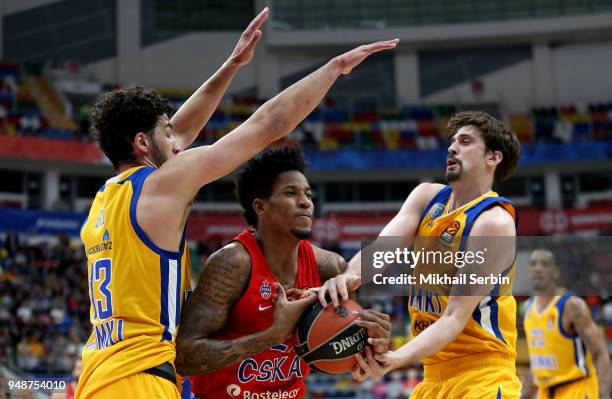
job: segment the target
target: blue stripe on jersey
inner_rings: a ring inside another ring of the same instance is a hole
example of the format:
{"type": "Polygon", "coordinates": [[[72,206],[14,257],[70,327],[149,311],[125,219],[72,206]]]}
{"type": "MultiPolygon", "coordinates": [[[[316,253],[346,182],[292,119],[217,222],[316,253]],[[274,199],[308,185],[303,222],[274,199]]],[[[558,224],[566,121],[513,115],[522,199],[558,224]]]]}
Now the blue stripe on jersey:
{"type": "MultiPolygon", "coordinates": [[[[497,298],[499,297],[500,284],[496,284],[491,292],[491,297],[486,306],[490,308],[490,319],[491,327],[495,336],[499,339],[505,344],[507,344],[504,337],[499,328],[499,306],[497,302],[497,298]]],[[[474,310],[472,317],[482,328],[481,318],[481,314],[479,306],[474,310]]],[[[503,277],[507,276],[512,270],[513,265],[505,270],[501,275],[503,277]]]]}
{"type": "Polygon", "coordinates": [[[584,356],[583,371],[585,372],[585,376],[589,376],[590,371],[589,368],[586,363],[587,349],[585,344],[579,336],[578,337],[582,350],[583,358],[584,356]]]}
{"type": "Polygon", "coordinates": [[[431,200],[426,207],[423,212],[420,219],[419,224],[421,223],[435,203],[440,203],[445,205],[447,202],[452,192],[452,188],[447,185],[442,188],[431,200]]]}
{"type": "Polygon", "coordinates": [[[160,271],[161,275],[160,290],[160,323],[164,327],[164,331],[162,335],[162,341],[167,340],[173,340],[180,318],[181,290],[181,267],[180,260],[161,257],[160,261],[160,271]]]}
{"type": "Polygon", "coordinates": [[[574,359],[577,366],[587,377],[589,374],[589,370],[586,364],[586,357],[587,351],[585,345],[577,334],[571,334],[564,329],[562,321],[566,301],[571,298],[573,294],[571,291],[565,291],[555,305],[558,311],[558,328],[563,337],[568,339],[572,339],[574,354],[574,359]]]}
{"type": "MultiPolygon", "coordinates": [[[[499,328],[499,324],[498,305],[494,296],[488,301],[486,306],[490,308],[490,320],[491,326],[493,330],[494,335],[499,339],[505,344],[507,344],[499,328]]],[[[472,314],[472,318],[482,327],[481,317],[482,317],[479,306],[476,307],[476,308],[472,314]]]]}
{"type": "Polygon", "coordinates": [[[487,197],[483,199],[483,200],[469,208],[464,212],[466,216],[465,226],[462,234],[460,246],[460,250],[465,250],[465,246],[467,243],[467,239],[471,230],[476,219],[481,213],[494,205],[499,202],[506,202],[512,205],[511,201],[503,197],[487,197]]]}
{"type": "Polygon", "coordinates": [[[507,344],[499,328],[498,305],[496,298],[498,297],[492,297],[488,304],[491,309],[491,326],[493,329],[495,336],[499,339],[505,344],[507,344]]]}
{"type": "Polygon", "coordinates": [[[501,387],[498,386],[498,392],[496,398],[497,399],[501,399],[502,397],[501,387]]]}
{"type": "Polygon", "coordinates": [[[160,256],[160,273],[161,277],[160,292],[160,303],[161,307],[160,312],[160,323],[164,328],[161,341],[172,340],[172,335],[169,329],[168,295],[169,275],[169,259],[163,256],[160,256]]]}
{"type": "MultiPolygon", "coordinates": [[[[460,250],[465,250],[467,243],[467,239],[476,219],[482,212],[500,202],[512,203],[504,197],[487,197],[478,203],[465,210],[466,220],[460,243],[460,250]]],[[[490,317],[491,327],[495,336],[505,344],[507,344],[499,328],[499,306],[496,299],[499,295],[500,286],[498,283],[493,289],[491,293],[491,298],[487,303],[487,307],[490,307],[490,317]]],[[[478,324],[482,326],[481,319],[481,313],[478,306],[473,313],[472,317],[478,324]]],[[[506,276],[512,269],[512,265],[503,271],[502,276],[506,276]]]]}
{"type": "Polygon", "coordinates": [[[118,339],[119,341],[123,341],[123,325],[124,321],[121,319],[119,319],[118,322],[118,339]]]}
{"type": "Polygon", "coordinates": [[[95,300],[93,290],[93,286],[94,270],[93,265],[89,274],[90,275],[89,280],[89,294],[91,301],[92,306],[91,307],[93,311],[93,318],[94,320],[98,319],[97,310],[96,306],[95,305],[95,300]]]}
{"type": "Polygon", "coordinates": [[[474,311],[472,315],[472,317],[480,326],[481,324],[481,318],[480,307],[479,309],[480,304],[479,304],[474,311]]]}
{"type": "Polygon", "coordinates": [[[573,339],[574,358],[576,365],[582,372],[585,376],[589,376],[589,371],[586,365],[586,348],[578,335],[576,335],[573,339]]]}
{"type": "MultiPolygon", "coordinates": [[[[499,338],[503,343],[507,344],[499,328],[498,308],[498,304],[496,298],[499,298],[499,293],[501,286],[498,282],[495,286],[492,292],[492,299],[494,302],[491,307],[491,313],[492,317],[491,324],[497,338],[499,338]]],[[[506,277],[513,269],[514,265],[512,265],[502,272],[501,276],[506,277]]]]}
{"type": "Polygon", "coordinates": [[[179,324],[180,319],[181,295],[181,277],[182,279],[181,273],[182,269],[181,264],[182,258],[178,258],[177,271],[177,278],[175,308],[175,329],[179,324]]]}
{"type": "Polygon", "coordinates": [[[558,326],[560,333],[566,338],[571,339],[574,337],[566,331],[563,327],[562,320],[563,318],[564,306],[566,302],[571,296],[570,292],[565,292],[557,302],[555,305],[558,311],[558,326]]]}
{"type": "Polygon", "coordinates": [[[169,251],[161,248],[154,244],[138,224],[136,216],[137,202],[145,180],[150,174],[156,170],[155,168],[149,166],[138,169],[124,180],[118,183],[121,184],[127,181],[131,181],[133,192],[130,205],[130,221],[139,239],[153,251],[161,256],[177,259],[179,256],[179,252],[169,251]]]}

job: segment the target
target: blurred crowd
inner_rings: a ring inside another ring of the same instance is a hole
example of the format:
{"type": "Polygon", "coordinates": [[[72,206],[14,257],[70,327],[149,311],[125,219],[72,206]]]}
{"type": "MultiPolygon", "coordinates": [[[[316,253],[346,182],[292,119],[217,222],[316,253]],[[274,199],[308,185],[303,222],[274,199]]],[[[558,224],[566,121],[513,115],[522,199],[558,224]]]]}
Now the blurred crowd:
{"type": "Polygon", "coordinates": [[[36,244],[22,242],[18,235],[9,233],[0,248],[0,361],[30,372],[65,373],[70,371],[76,357],[80,357],[80,349],[90,332],[89,317],[89,303],[87,289],[87,273],[82,248],[72,245],[67,237],[60,237],[54,245],[44,242],[36,244]]]}
{"type": "Polygon", "coordinates": [[[27,85],[23,80],[20,66],[12,63],[0,62],[0,133],[7,134],[23,134],[27,135],[40,133],[42,129],[48,128],[48,122],[43,116],[35,102],[27,85]]]}

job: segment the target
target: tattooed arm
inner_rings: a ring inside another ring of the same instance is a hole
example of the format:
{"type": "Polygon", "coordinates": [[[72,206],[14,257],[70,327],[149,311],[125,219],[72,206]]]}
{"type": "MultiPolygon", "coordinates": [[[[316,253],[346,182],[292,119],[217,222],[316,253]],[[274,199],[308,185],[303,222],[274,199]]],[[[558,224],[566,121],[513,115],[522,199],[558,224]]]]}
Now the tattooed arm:
{"type": "Polygon", "coordinates": [[[313,248],[320,275],[322,285],[328,280],[344,272],[348,266],[347,262],[337,253],[322,249],[313,245],[313,248]]]}
{"type": "Polygon", "coordinates": [[[176,341],[177,354],[175,365],[180,375],[188,375],[220,369],[240,359],[257,353],[274,344],[274,338],[266,331],[232,341],[211,340],[209,337],[220,330],[225,324],[231,309],[247,287],[251,270],[250,258],[246,250],[239,243],[231,243],[215,253],[208,259],[201,272],[197,286],[182,312],[179,331],[176,341]]]}
{"type": "Polygon", "coordinates": [[[268,329],[233,340],[218,340],[210,337],[222,329],[234,304],[239,300],[247,286],[251,271],[251,260],[246,250],[238,243],[231,243],[213,254],[207,261],[200,275],[198,284],[182,313],[179,332],[176,341],[177,356],[175,362],[177,372],[182,375],[190,375],[215,371],[226,367],[235,362],[261,352],[274,345],[284,342],[294,327],[299,317],[307,305],[317,299],[313,296],[289,303],[281,286],[275,283],[275,290],[279,295],[274,303],[274,323],[268,329]]]}

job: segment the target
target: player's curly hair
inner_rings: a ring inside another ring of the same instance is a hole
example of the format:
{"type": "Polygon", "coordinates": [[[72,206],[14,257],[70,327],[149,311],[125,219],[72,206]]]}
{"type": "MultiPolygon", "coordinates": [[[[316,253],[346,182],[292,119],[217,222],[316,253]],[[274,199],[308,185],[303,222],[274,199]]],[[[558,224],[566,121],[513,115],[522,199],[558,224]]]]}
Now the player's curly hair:
{"type": "Polygon", "coordinates": [[[301,149],[297,146],[292,145],[273,148],[264,152],[248,161],[235,179],[235,194],[243,210],[243,215],[247,222],[250,226],[257,227],[257,216],[253,208],[253,201],[258,198],[262,199],[266,199],[271,196],[277,177],[282,173],[288,171],[297,171],[304,173],[307,168],[307,164],[301,149]]]}
{"type": "Polygon", "coordinates": [[[500,151],[503,156],[502,160],[496,167],[494,178],[495,183],[501,182],[508,178],[515,169],[520,156],[520,144],[515,133],[510,130],[503,122],[484,112],[476,111],[466,111],[455,114],[449,121],[447,127],[449,130],[449,138],[456,134],[459,129],[464,126],[471,125],[479,129],[482,134],[487,150],[492,151],[500,151]]]}
{"type": "Polygon", "coordinates": [[[171,115],[172,109],[168,101],[152,89],[148,89],[138,86],[131,87],[112,91],[105,94],[101,100],[93,106],[90,115],[93,134],[100,147],[116,168],[123,163],[135,162],[136,158],[133,153],[132,142],[137,132],[143,132],[152,135],[158,119],[164,114],[171,115]]]}

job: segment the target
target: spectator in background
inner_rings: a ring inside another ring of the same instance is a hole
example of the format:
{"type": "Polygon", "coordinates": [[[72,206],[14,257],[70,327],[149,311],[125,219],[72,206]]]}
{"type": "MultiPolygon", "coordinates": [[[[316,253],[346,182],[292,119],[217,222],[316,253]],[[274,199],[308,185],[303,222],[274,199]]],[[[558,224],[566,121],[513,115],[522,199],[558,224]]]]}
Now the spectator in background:
{"type": "Polygon", "coordinates": [[[403,391],[404,397],[410,397],[410,395],[416,386],[420,381],[418,377],[418,371],[414,368],[409,368],[406,372],[406,379],[404,384],[403,391]]]}
{"type": "Polygon", "coordinates": [[[30,118],[30,127],[33,133],[38,133],[40,130],[42,126],[42,123],[39,116],[37,115],[31,115],[30,118]]]}
{"type": "Polygon", "coordinates": [[[5,241],[5,247],[8,251],[8,255],[11,256],[15,254],[17,250],[17,249],[20,245],[20,242],[19,237],[17,233],[13,231],[10,231],[7,235],[5,241]]]}
{"type": "Polygon", "coordinates": [[[45,243],[30,245],[19,241],[16,234],[9,234],[0,247],[0,361],[31,371],[63,373],[68,372],[81,344],[86,338],[89,328],[89,312],[86,294],[87,290],[84,262],[82,258],[82,247],[75,251],[67,237],[61,237],[57,244],[51,245],[45,243]]]}
{"type": "Polygon", "coordinates": [[[389,399],[398,399],[403,398],[403,386],[401,372],[397,370],[389,374],[391,379],[387,385],[386,397],[389,399]]]}
{"type": "Polygon", "coordinates": [[[387,390],[387,384],[383,381],[385,380],[380,380],[375,382],[372,388],[371,393],[373,398],[376,399],[384,399],[386,398],[387,390]]]}

